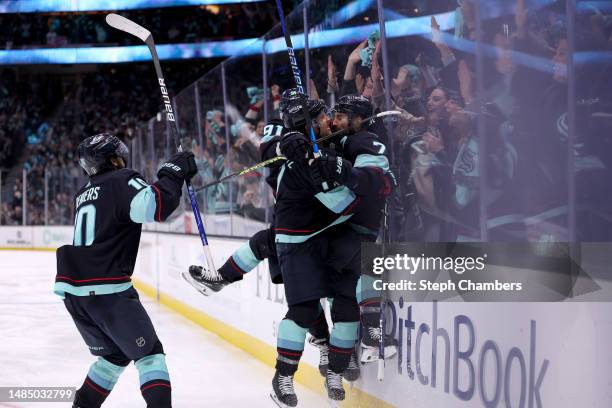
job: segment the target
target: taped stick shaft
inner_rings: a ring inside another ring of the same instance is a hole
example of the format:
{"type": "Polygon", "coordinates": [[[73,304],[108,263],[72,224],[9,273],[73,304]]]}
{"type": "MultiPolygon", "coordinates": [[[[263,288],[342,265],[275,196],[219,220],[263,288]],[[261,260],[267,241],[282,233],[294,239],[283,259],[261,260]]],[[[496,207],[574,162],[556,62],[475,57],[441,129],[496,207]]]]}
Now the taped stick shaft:
{"type": "MultiPolygon", "coordinates": [[[[137,37],[147,44],[152,57],[160,89],[162,100],[166,113],[166,119],[176,144],[178,152],[182,152],[182,147],[180,143],[180,134],[176,120],[176,112],[173,108],[168,89],[165,83],[161,66],[152,35],[149,30],[122,16],[111,13],[106,16],[106,20],[109,25],[119,30],[137,37]]],[[[194,189],[189,180],[185,182],[194,216],[203,247],[205,255],[209,268],[216,272],[212,259],[208,243],[194,189]]]]}
{"type": "Polygon", "coordinates": [[[247,174],[271,164],[280,160],[286,160],[286,158],[282,156],[276,156],[272,158],[252,166],[223,177],[215,181],[206,184],[202,186],[195,190],[197,192],[231,179],[231,178],[247,174]]]}

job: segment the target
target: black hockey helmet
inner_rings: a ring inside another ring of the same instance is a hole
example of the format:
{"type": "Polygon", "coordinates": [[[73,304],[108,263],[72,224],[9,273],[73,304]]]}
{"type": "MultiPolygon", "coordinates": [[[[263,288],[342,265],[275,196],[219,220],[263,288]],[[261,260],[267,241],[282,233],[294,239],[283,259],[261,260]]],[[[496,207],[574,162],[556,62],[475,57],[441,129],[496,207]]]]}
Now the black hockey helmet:
{"type": "Polygon", "coordinates": [[[307,101],[308,113],[312,121],[312,126],[317,127],[316,119],[322,111],[327,113],[327,107],[322,100],[306,99],[306,95],[300,93],[301,97],[294,97],[287,100],[285,105],[281,107],[282,118],[284,126],[288,129],[292,129],[303,130],[306,124],[306,119],[304,113],[304,101],[307,101]]]}
{"type": "Polygon", "coordinates": [[[290,103],[294,103],[297,101],[302,101],[308,99],[307,95],[297,89],[299,88],[291,88],[284,91],[281,95],[279,107],[280,112],[285,112],[290,103]]]}
{"type": "Polygon", "coordinates": [[[371,102],[366,98],[362,96],[350,95],[346,95],[339,98],[336,103],[334,107],[333,112],[344,113],[348,114],[351,118],[354,116],[358,116],[364,119],[372,116],[373,112],[373,106],[371,102]]]}
{"type": "Polygon", "coordinates": [[[129,153],[129,149],[119,138],[109,133],[101,133],[87,138],[80,143],[78,147],[79,163],[80,165],[90,177],[113,169],[113,164],[109,161],[113,157],[121,157],[127,165],[129,153]]]}

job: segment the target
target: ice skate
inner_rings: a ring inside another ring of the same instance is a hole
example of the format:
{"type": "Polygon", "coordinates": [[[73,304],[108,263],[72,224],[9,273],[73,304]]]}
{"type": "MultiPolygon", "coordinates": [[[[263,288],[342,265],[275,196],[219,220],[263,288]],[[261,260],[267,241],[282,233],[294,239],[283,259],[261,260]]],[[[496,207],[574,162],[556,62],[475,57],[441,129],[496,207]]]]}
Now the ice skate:
{"type": "Polygon", "coordinates": [[[212,271],[208,268],[195,265],[191,265],[188,272],[182,272],[182,277],[191,285],[202,294],[206,296],[209,296],[214,293],[218,292],[230,283],[223,278],[219,273],[212,271]]]}
{"type": "Polygon", "coordinates": [[[324,338],[317,338],[311,336],[308,341],[312,345],[318,348],[320,352],[319,369],[319,371],[322,377],[325,377],[328,368],[329,360],[329,348],[328,339],[324,338]]]}
{"type": "Polygon", "coordinates": [[[353,388],[354,381],[358,380],[360,376],[360,367],[357,361],[357,354],[355,350],[354,350],[350,358],[349,364],[342,376],[345,380],[349,382],[350,388],[353,388]]]}
{"type": "Polygon", "coordinates": [[[296,407],[298,402],[297,396],[295,393],[293,383],[293,376],[283,376],[277,371],[272,381],[272,386],[273,388],[270,396],[275,403],[281,408],[296,407]]]}
{"type": "Polygon", "coordinates": [[[328,369],[326,374],[325,381],[325,386],[328,395],[328,399],[330,406],[335,407],[339,407],[341,401],[345,400],[345,391],[343,387],[342,380],[342,375],[334,372],[328,369]]]}
{"type": "MultiPolygon", "coordinates": [[[[379,344],[381,336],[381,328],[376,326],[377,327],[364,327],[364,333],[361,342],[362,351],[361,356],[361,364],[376,362],[379,358],[379,344]]],[[[392,337],[388,335],[385,335],[384,339],[384,355],[385,359],[391,358],[397,354],[397,341],[392,337]]]]}

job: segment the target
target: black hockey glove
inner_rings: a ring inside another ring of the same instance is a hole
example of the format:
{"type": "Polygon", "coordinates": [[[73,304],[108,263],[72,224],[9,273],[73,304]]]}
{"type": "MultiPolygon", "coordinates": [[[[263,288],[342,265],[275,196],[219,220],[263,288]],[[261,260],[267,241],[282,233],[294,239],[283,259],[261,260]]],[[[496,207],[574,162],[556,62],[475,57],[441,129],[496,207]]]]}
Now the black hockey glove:
{"type": "Polygon", "coordinates": [[[303,161],[307,159],[310,151],[310,146],[309,141],[303,133],[293,131],[286,134],[281,138],[279,145],[280,154],[292,161],[303,161]]]}
{"type": "Polygon", "coordinates": [[[311,176],[315,184],[321,191],[326,192],[340,185],[346,184],[350,178],[352,170],[352,165],[349,161],[342,158],[328,155],[324,155],[314,159],[310,166],[311,172],[311,176]]]}
{"type": "Polygon", "coordinates": [[[197,168],[194,156],[192,152],[180,152],[171,157],[167,162],[162,165],[158,171],[157,175],[159,179],[166,176],[171,177],[181,183],[185,180],[191,179],[197,172],[197,168]]]}

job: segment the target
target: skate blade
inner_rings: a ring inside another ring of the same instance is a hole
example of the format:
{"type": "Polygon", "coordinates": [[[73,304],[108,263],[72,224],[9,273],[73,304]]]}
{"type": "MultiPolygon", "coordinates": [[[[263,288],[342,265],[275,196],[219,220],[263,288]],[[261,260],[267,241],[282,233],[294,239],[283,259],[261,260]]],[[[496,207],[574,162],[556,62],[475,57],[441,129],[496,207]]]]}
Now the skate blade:
{"type": "Polygon", "coordinates": [[[334,400],[330,398],[328,398],[328,403],[330,407],[335,408],[339,408],[342,401],[336,400],[334,400]]]}
{"type": "MultiPolygon", "coordinates": [[[[330,407],[337,407],[339,408],[343,400],[335,400],[329,397],[329,395],[328,394],[327,400],[330,407]]],[[[326,391],[327,393],[328,391],[328,390],[326,382],[324,379],[323,383],[325,384],[323,384],[326,391]]]]}
{"type": "Polygon", "coordinates": [[[270,393],[270,396],[271,398],[278,407],[283,408],[291,408],[290,406],[281,402],[276,395],[273,389],[270,393]]]}
{"type": "Polygon", "coordinates": [[[213,293],[208,288],[194,280],[188,272],[182,272],[181,275],[183,279],[204,296],[209,296],[213,293]]]}
{"type": "Polygon", "coordinates": [[[359,375],[352,376],[347,378],[347,377],[343,375],[343,379],[351,385],[355,382],[361,377],[361,373],[357,374],[359,375]]]}
{"type": "MultiPolygon", "coordinates": [[[[379,352],[378,348],[364,347],[363,348],[360,360],[362,364],[377,362],[379,359],[379,352]]],[[[397,353],[397,346],[390,346],[385,348],[385,360],[394,357],[397,353]]]]}

